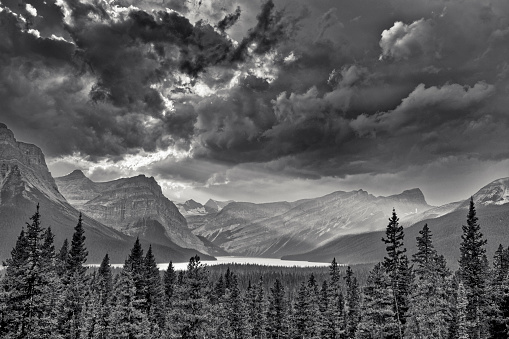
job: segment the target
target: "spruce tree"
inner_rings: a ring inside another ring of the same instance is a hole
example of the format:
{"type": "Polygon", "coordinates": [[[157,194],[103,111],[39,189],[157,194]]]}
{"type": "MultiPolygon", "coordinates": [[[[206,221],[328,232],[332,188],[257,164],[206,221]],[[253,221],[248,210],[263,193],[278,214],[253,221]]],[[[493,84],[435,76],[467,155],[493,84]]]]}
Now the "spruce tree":
{"type": "Polygon", "coordinates": [[[345,338],[355,338],[355,334],[358,322],[360,321],[360,298],[358,285],[357,280],[350,266],[348,266],[346,272],[345,278],[346,287],[345,310],[345,338]]]}
{"type": "Polygon", "coordinates": [[[174,296],[175,287],[177,282],[177,275],[171,260],[170,262],[167,269],[164,274],[163,279],[164,291],[166,303],[166,307],[169,308],[171,307],[173,298],[174,296]]]}
{"type": "Polygon", "coordinates": [[[144,252],[142,248],[138,236],[129,255],[124,264],[124,268],[128,268],[128,269],[132,276],[135,286],[135,292],[138,303],[136,304],[140,309],[142,311],[146,313],[147,311],[146,290],[147,288],[146,283],[146,267],[145,263],[144,252]]]}
{"type": "Polygon", "coordinates": [[[485,245],[486,241],[480,229],[473,200],[471,197],[469,207],[469,211],[467,215],[467,225],[462,226],[463,231],[462,240],[460,247],[459,274],[462,282],[465,288],[468,302],[466,316],[470,326],[469,333],[472,339],[477,339],[484,338],[488,335],[487,316],[487,304],[488,296],[486,291],[487,283],[488,270],[485,245]]]}
{"type": "Polygon", "coordinates": [[[148,320],[145,314],[141,311],[140,300],[136,295],[136,289],[135,284],[131,270],[131,266],[127,265],[122,270],[114,289],[115,297],[115,302],[113,306],[110,319],[109,338],[118,339],[143,339],[149,337],[150,328],[148,320]]]}
{"type": "Polygon", "coordinates": [[[285,289],[280,280],[276,279],[273,286],[270,289],[266,319],[266,334],[268,339],[282,339],[288,337],[288,308],[287,301],[285,297],[285,289]]]}
{"type": "Polygon", "coordinates": [[[56,257],[56,269],[57,275],[61,278],[63,277],[66,272],[68,255],[68,250],[69,252],[68,245],[68,241],[69,240],[65,239],[59,252],[56,257]]]}
{"type": "Polygon", "coordinates": [[[381,264],[377,264],[370,273],[366,285],[363,289],[363,298],[361,306],[360,321],[357,327],[356,336],[357,339],[370,339],[379,338],[386,339],[399,338],[399,325],[394,312],[394,294],[392,287],[391,279],[381,264]]]}
{"type": "Polygon", "coordinates": [[[86,273],[87,269],[84,265],[87,259],[88,253],[86,249],[84,232],[81,212],[76,226],[75,226],[70,248],[66,262],[66,270],[62,279],[63,285],[63,295],[59,304],[58,331],[64,338],[73,338],[71,339],[81,338],[82,313],[85,302],[87,290],[87,278],[86,273]]]}
{"type": "Polygon", "coordinates": [[[2,316],[0,333],[6,338],[52,338],[55,330],[54,307],[56,296],[53,286],[56,282],[56,274],[54,268],[54,258],[53,235],[50,230],[41,227],[39,207],[38,204],[35,214],[30,218],[31,222],[26,224],[26,232],[22,230],[14,248],[11,253],[11,258],[7,260],[7,271],[2,283],[2,300],[6,303],[2,310],[2,316]]]}
{"type": "Polygon", "coordinates": [[[180,337],[187,338],[202,338],[206,334],[210,327],[211,320],[209,299],[210,291],[208,277],[209,274],[206,268],[201,262],[199,256],[196,255],[190,259],[187,267],[187,271],[181,275],[180,282],[178,283],[176,293],[178,296],[171,311],[171,321],[174,328],[171,329],[174,334],[180,337]]]}
{"type": "Polygon", "coordinates": [[[93,339],[107,339],[109,335],[110,321],[111,316],[113,285],[113,278],[108,254],[106,254],[102,261],[97,273],[94,292],[97,305],[97,324],[94,329],[93,339]]]}
{"type": "Polygon", "coordinates": [[[407,325],[405,331],[405,338],[445,338],[449,336],[449,323],[451,319],[451,314],[449,304],[449,284],[448,279],[449,275],[449,271],[446,266],[445,259],[437,254],[432,242],[432,235],[426,223],[420,232],[420,236],[416,238],[417,242],[417,253],[413,255],[413,260],[415,267],[415,278],[411,286],[411,297],[409,301],[409,309],[407,313],[407,325]]]}
{"type": "Polygon", "coordinates": [[[252,287],[252,294],[250,294],[250,299],[248,303],[248,326],[251,330],[251,337],[257,339],[261,339],[266,337],[265,325],[266,319],[266,307],[265,292],[263,286],[263,278],[261,275],[258,284],[252,287]]]}
{"type": "Polygon", "coordinates": [[[406,255],[406,248],[403,247],[404,234],[403,227],[399,224],[399,220],[393,208],[392,216],[386,229],[386,237],[381,240],[387,245],[386,249],[387,255],[384,259],[383,265],[390,278],[393,295],[393,308],[394,314],[398,328],[398,337],[402,338],[404,329],[405,319],[405,314],[408,308],[408,300],[409,286],[411,282],[412,274],[408,263],[408,259],[406,255]]]}
{"type": "Polygon", "coordinates": [[[145,287],[146,313],[152,325],[152,333],[156,332],[164,328],[165,323],[164,304],[164,293],[159,270],[156,263],[155,258],[153,254],[151,244],[145,257],[145,279],[146,289],[145,287]]]}

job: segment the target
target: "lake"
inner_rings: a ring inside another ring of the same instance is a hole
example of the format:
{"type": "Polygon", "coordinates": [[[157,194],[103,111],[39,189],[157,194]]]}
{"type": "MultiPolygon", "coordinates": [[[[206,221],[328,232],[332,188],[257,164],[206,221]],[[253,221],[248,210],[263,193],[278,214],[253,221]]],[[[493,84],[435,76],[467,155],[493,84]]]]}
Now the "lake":
{"type": "MultiPolygon", "coordinates": [[[[209,266],[224,264],[231,264],[235,263],[240,264],[253,264],[278,267],[304,267],[329,266],[330,263],[317,262],[301,261],[283,260],[276,258],[263,258],[249,257],[227,256],[218,256],[216,261],[206,260],[200,262],[209,266]]],[[[175,270],[186,270],[187,268],[188,262],[184,262],[180,263],[173,263],[175,270]]],[[[157,265],[160,270],[166,270],[169,263],[161,263],[157,265]]],[[[123,267],[123,264],[112,264],[112,267],[123,267]]],[[[89,265],[92,266],[100,266],[98,265],[89,265]]]]}

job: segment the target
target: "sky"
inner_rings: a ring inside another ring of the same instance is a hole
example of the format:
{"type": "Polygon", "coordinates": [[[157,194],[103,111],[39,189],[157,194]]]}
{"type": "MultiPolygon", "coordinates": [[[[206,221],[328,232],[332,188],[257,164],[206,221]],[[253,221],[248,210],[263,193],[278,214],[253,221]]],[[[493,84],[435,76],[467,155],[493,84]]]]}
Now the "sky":
{"type": "Polygon", "coordinates": [[[365,190],[376,195],[392,195],[418,186],[430,204],[438,205],[466,198],[493,180],[509,176],[509,3],[505,0],[418,0],[409,5],[408,0],[263,0],[56,0],[0,0],[0,121],[13,130],[17,139],[41,146],[54,178],[80,169],[95,182],[143,174],[156,177],[167,197],[177,202],[192,199],[203,203],[209,199],[261,202],[317,197],[338,190],[365,190]]]}

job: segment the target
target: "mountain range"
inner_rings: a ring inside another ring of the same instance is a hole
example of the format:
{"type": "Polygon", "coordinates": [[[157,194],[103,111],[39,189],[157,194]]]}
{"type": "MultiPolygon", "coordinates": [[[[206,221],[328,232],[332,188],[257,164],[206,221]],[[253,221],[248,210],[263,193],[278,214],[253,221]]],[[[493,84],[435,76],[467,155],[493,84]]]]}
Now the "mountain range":
{"type": "MultiPolygon", "coordinates": [[[[461,225],[465,223],[469,198],[440,206],[430,206],[419,188],[414,188],[392,196],[375,196],[363,190],[346,192],[338,191],[320,197],[287,202],[257,203],[209,200],[204,204],[192,200],[175,204],[164,196],[161,188],[154,178],[142,175],[105,182],[95,182],[85,176],[82,171],[76,170],[65,176],[54,179],[47,168],[44,155],[39,147],[16,140],[12,132],[4,124],[0,124],[0,254],[0,261],[7,258],[21,229],[35,211],[35,206],[40,203],[43,227],[52,226],[57,248],[65,238],[71,238],[80,211],[83,215],[90,262],[98,263],[107,251],[113,262],[121,263],[127,255],[136,237],[140,237],[143,247],[152,244],[157,261],[186,261],[196,253],[205,259],[213,259],[213,255],[235,255],[329,262],[334,256],[340,263],[370,263],[378,261],[385,255],[385,246],[381,240],[394,207],[405,230],[405,244],[410,255],[415,251],[415,238],[426,222],[432,231],[435,245],[440,253],[444,254],[453,268],[457,263],[462,231],[461,225]]],[[[507,244],[509,240],[509,178],[503,178],[488,184],[473,195],[483,233],[488,240],[487,252],[490,257],[500,243],[507,244]]]]}
{"type": "Polygon", "coordinates": [[[118,182],[123,185],[95,185],[77,171],[70,174],[67,179],[71,203],[61,194],[60,187],[51,175],[47,167],[44,155],[39,147],[16,140],[12,131],[4,124],[0,124],[0,233],[0,260],[5,260],[14,246],[19,233],[36,209],[36,204],[40,205],[42,227],[51,227],[55,237],[55,246],[59,248],[65,238],[71,239],[80,211],[83,211],[83,220],[90,263],[99,263],[104,255],[108,253],[112,262],[122,263],[127,256],[137,235],[145,248],[152,244],[154,254],[159,261],[185,261],[195,254],[200,254],[203,258],[212,259],[203,243],[186,228],[178,238],[180,229],[175,226],[178,220],[185,226],[185,219],[174,205],[164,197],[154,180],[146,178],[122,179],[118,182]],[[169,211],[162,211],[160,219],[152,218],[152,210],[162,206],[168,207],[169,211]],[[136,218],[131,214],[133,205],[147,212],[136,218]],[[175,221],[171,226],[172,232],[167,231],[161,221],[175,221]],[[150,189],[152,194],[160,199],[143,199],[139,196],[149,195],[150,189]],[[126,231],[124,225],[130,225],[134,228],[126,231]],[[135,199],[129,200],[129,191],[135,199]],[[93,199],[96,203],[86,204],[93,199]],[[103,201],[105,206],[99,207],[103,201]],[[106,225],[100,221],[108,221],[106,225]],[[111,194],[107,200],[107,194],[111,194]]]}

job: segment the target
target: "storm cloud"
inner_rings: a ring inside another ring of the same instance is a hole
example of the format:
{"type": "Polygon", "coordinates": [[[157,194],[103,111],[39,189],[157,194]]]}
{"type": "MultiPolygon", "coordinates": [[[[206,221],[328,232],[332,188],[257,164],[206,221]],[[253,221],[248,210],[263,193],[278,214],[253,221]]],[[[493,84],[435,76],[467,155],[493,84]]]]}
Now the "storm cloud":
{"type": "MultiPolygon", "coordinates": [[[[7,0],[0,5],[0,82],[1,120],[27,141],[39,144],[52,160],[79,157],[88,164],[121,164],[146,154],[165,154],[165,158],[135,168],[150,175],[191,185],[215,185],[220,182],[248,180],[230,175],[237,169],[255,168],[262,173],[317,180],[363,175],[390,175],[418,165],[431,166],[452,158],[504,161],[509,157],[507,150],[509,71],[509,5],[503,0],[430,1],[409,6],[403,1],[324,1],[316,2],[280,0],[257,2],[242,0],[206,1],[140,1],[128,0],[111,2],[74,0],[19,3],[7,0]]],[[[112,177],[118,172],[103,166],[96,168],[96,176],[112,177]]]]}

